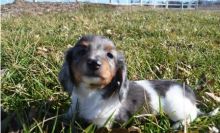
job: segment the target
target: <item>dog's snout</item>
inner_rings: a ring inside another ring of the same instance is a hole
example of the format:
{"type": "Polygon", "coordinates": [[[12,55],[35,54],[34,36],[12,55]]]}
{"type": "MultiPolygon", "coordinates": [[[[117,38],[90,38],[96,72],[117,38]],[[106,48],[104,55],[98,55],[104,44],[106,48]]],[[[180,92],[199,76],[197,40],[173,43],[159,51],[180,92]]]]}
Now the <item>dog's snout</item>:
{"type": "Polygon", "coordinates": [[[87,65],[89,69],[94,71],[99,69],[101,66],[101,62],[99,60],[95,59],[88,59],[87,61],[87,65]]]}

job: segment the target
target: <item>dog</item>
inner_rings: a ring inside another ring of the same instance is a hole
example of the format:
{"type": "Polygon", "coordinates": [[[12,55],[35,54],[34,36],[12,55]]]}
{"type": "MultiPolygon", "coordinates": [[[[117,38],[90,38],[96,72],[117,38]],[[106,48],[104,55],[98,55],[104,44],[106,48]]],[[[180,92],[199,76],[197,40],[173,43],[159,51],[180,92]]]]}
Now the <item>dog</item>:
{"type": "Polygon", "coordinates": [[[73,119],[77,116],[82,119],[87,123],[92,123],[100,127],[104,126],[111,127],[114,123],[109,121],[109,117],[118,123],[122,123],[127,121],[142,108],[145,107],[145,111],[140,111],[140,113],[146,113],[158,114],[161,110],[175,123],[174,127],[178,127],[185,122],[190,123],[197,117],[199,111],[196,105],[196,100],[195,95],[191,88],[186,85],[169,80],[149,80],[129,81],[127,78],[127,70],[124,56],[121,52],[117,51],[113,41],[103,36],[85,35],[79,39],[75,45],[66,52],[65,60],[59,75],[59,80],[64,89],[71,95],[71,106],[66,114],[66,118],[73,119]]]}

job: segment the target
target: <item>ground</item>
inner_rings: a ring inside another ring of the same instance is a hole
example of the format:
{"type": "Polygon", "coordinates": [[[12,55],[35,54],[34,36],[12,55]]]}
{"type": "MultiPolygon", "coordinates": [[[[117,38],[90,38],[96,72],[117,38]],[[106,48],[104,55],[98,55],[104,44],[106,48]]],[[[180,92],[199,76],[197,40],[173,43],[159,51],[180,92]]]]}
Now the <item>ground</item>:
{"type": "MultiPolygon", "coordinates": [[[[118,49],[125,54],[128,71],[128,76],[130,80],[147,79],[174,79],[180,82],[184,82],[192,87],[195,92],[198,99],[198,106],[202,111],[207,112],[211,111],[219,106],[220,86],[220,11],[188,10],[168,10],[158,9],[154,10],[144,7],[125,7],[77,4],[46,4],[16,3],[16,4],[1,6],[1,100],[2,132],[16,131],[33,132],[63,132],[72,128],[64,126],[60,119],[67,109],[70,103],[68,93],[64,92],[58,81],[57,76],[63,62],[64,52],[75,43],[80,36],[86,34],[95,34],[107,36],[114,41],[118,49]]],[[[148,116],[144,117],[144,123],[138,119],[134,119],[133,125],[145,132],[172,132],[171,123],[166,115],[162,114],[158,116],[148,116]]],[[[218,114],[212,117],[204,116],[199,117],[187,127],[187,131],[198,132],[210,132],[215,129],[220,129],[220,115],[218,114]]],[[[125,123],[120,130],[126,132],[129,124],[125,123]]],[[[88,132],[93,129],[92,125],[81,130],[88,132]]],[[[80,123],[75,125],[80,128],[80,123]]]]}

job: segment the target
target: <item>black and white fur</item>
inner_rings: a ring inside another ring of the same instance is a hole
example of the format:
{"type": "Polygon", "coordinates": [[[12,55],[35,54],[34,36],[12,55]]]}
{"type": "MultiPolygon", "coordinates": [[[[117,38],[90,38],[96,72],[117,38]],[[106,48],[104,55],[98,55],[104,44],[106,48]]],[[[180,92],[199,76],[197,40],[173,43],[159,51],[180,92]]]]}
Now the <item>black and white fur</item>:
{"type": "MultiPolygon", "coordinates": [[[[150,113],[157,114],[160,110],[160,108],[167,114],[172,121],[177,122],[177,126],[185,120],[188,123],[192,121],[197,117],[198,113],[195,96],[192,90],[187,86],[173,81],[161,80],[150,80],[128,81],[126,73],[126,66],[123,55],[117,51],[112,41],[102,36],[87,35],[82,37],[75,45],[67,51],[65,61],[59,74],[59,80],[66,91],[71,95],[72,103],[66,115],[67,118],[72,119],[75,113],[76,114],[87,122],[92,123],[100,127],[104,125],[110,116],[117,122],[125,122],[135,113],[146,104],[150,113]],[[109,62],[108,67],[115,72],[110,82],[104,86],[100,85],[99,69],[102,69],[101,63],[94,63],[95,67],[88,63],[88,59],[94,58],[92,57],[96,57],[96,61],[105,60],[109,62]],[[111,50],[106,52],[104,49],[108,44],[111,50]],[[77,65],[77,61],[82,64],[79,68],[73,65],[77,65]],[[81,73],[74,77],[75,71],[80,71],[81,73]],[[92,73],[93,69],[98,72],[93,75],[92,73]],[[77,76],[81,76],[80,80],[76,81],[77,76]],[[80,49],[82,44],[86,50],[80,49]],[[96,84],[95,87],[90,85],[96,84]],[[84,70],[77,70],[82,69],[84,70]]],[[[106,126],[111,127],[112,123],[110,121],[106,126]]]]}

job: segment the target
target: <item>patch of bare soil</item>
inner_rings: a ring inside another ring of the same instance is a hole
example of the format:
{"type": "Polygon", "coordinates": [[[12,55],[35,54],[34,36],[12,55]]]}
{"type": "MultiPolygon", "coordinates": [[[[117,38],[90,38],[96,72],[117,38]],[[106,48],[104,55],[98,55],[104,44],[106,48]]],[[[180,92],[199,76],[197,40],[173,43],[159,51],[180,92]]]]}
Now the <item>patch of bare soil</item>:
{"type": "MultiPolygon", "coordinates": [[[[53,2],[26,2],[23,0],[15,0],[15,2],[10,4],[2,5],[1,6],[1,17],[5,17],[18,16],[22,14],[40,15],[44,13],[53,12],[63,12],[70,11],[70,12],[80,8],[80,7],[84,7],[84,5],[90,5],[90,4],[80,3],[76,3],[70,2],[72,3],[53,2]]],[[[134,6],[120,5],[102,4],[92,4],[95,7],[103,6],[109,8],[114,8],[115,10],[124,11],[132,11],[139,10],[148,9],[151,7],[147,6],[134,6]]]]}
{"type": "Polygon", "coordinates": [[[76,3],[45,3],[47,2],[42,3],[36,2],[38,3],[31,2],[17,1],[11,4],[1,5],[1,17],[12,16],[17,16],[25,13],[30,14],[39,15],[48,12],[57,12],[68,11],[72,11],[78,8],[80,5],[76,3]]]}

